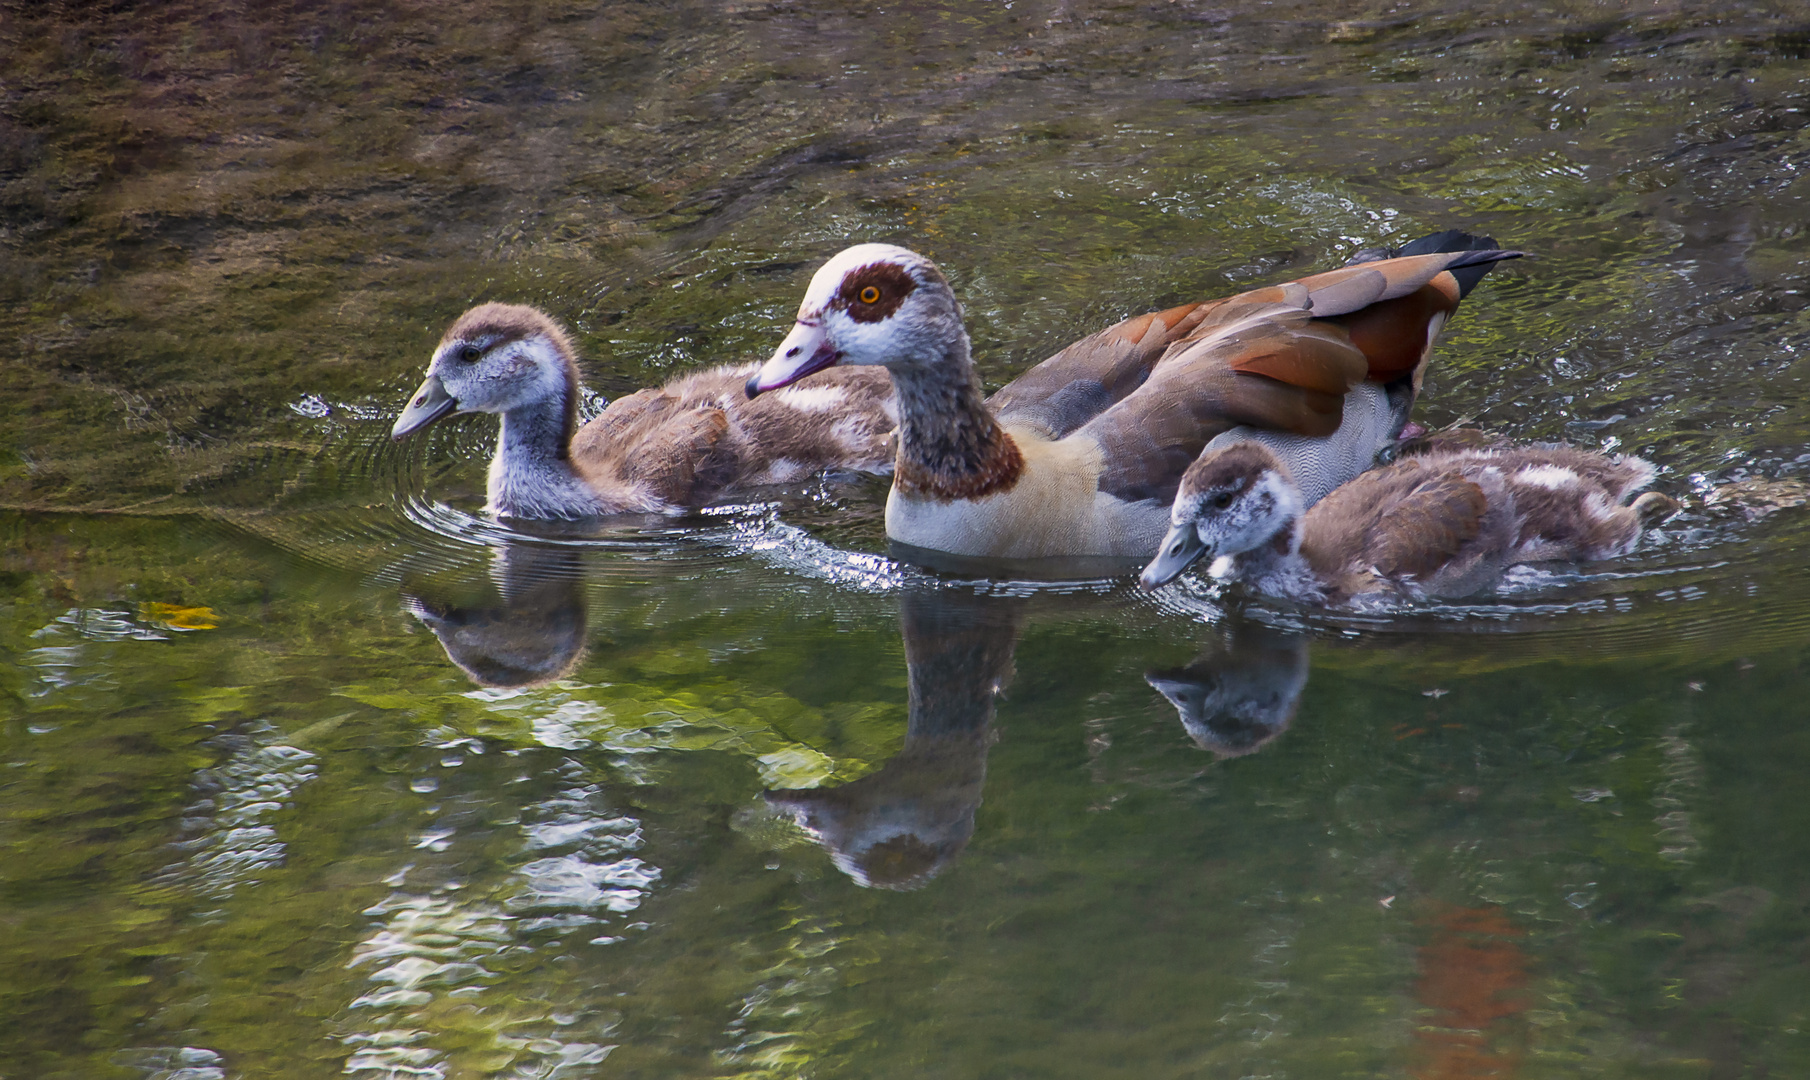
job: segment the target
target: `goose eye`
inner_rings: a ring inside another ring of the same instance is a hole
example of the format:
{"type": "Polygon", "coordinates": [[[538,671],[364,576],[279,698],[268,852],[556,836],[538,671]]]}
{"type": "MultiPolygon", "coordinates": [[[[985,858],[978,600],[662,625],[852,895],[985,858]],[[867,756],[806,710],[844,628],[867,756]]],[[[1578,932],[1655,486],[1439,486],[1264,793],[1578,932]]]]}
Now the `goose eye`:
{"type": "Polygon", "coordinates": [[[468,344],[462,346],[458,353],[459,360],[469,363],[475,362],[481,357],[481,350],[474,345],[468,344]]]}
{"type": "Polygon", "coordinates": [[[862,288],[858,295],[859,301],[864,304],[874,304],[878,302],[881,296],[880,291],[875,285],[869,285],[862,288]]]}
{"type": "Polygon", "coordinates": [[[1226,492],[1216,496],[1211,500],[1211,504],[1214,508],[1223,510],[1229,507],[1233,501],[1233,497],[1232,493],[1226,492]]]}

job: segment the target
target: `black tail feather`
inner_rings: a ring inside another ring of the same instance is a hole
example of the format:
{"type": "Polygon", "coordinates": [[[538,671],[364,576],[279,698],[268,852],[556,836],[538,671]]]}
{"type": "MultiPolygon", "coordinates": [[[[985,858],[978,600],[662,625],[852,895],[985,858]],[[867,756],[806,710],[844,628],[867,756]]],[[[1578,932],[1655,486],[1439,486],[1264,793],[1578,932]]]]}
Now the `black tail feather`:
{"type": "Polygon", "coordinates": [[[1502,250],[1492,237],[1474,235],[1452,229],[1417,238],[1397,248],[1383,247],[1362,249],[1349,260],[1348,265],[1401,257],[1460,251],[1476,251],[1479,257],[1453,264],[1448,269],[1458,281],[1462,297],[1469,293],[1496,262],[1521,256],[1523,252],[1502,250]]]}

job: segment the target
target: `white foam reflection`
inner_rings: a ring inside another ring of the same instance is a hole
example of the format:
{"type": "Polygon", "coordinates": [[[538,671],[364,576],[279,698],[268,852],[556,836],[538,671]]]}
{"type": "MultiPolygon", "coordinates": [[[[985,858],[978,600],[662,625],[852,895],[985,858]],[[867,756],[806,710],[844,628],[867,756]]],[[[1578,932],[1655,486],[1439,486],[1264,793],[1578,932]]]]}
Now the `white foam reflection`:
{"type": "Polygon", "coordinates": [[[582,770],[569,763],[570,784],[551,797],[526,807],[519,829],[520,851],[530,857],[491,888],[481,889],[455,877],[457,863],[436,867],[405,866],[386,880],[396,891],[366,911],[378,924],[355,949],[347,967],[365,970],[368,988],[348,1005],[351,1027],[341,1038],[350,1051],[344,1071],[354,1076],[393,1078],[444,1078],[474,1070],[524,1080],[547,1080],[584,1075],[610,1055],[614,1020],[559,1011],[553,1004],[571,994],[522,993],[519,974],[525,963],[556,976],[560,966],[543,963],[568,947],[547,935],[580,933],[592,945],[613,943],[643,924],[625,922],[621,917],[640,907],[661,877],[660,870],[631,853],[643,845],[639,821],[604,807],[601,788],[581,782],[582,770]]]}
{"type": "Polygon", "coordinates": [[[239,888],[257,884],[263,873],[282,864],[287,850],[275,827],[274,815],[293,806],[294,791],[320,773],[314,754],[281,742],[282,733],[261,720],[245,729],[216,736],[210,744],[229,749],[227,759],[215,767],[199,770],[192,781],[197,795],[183,813],[181,838],[173,845],[188,856],[165,873],[164,878],[186,881],[198,895],[220,900],[239,888]]]}

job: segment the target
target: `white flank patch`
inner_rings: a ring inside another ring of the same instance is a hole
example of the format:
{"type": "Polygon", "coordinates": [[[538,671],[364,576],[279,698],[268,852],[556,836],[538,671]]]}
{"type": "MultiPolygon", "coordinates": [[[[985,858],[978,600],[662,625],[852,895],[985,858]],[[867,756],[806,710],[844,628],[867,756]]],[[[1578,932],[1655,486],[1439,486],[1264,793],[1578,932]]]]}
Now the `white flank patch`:
{"type": "Polygon", "coordinates": [[[1616,463],[1631,470],[1636,474],[1624,491],[1623,495],[1644,489],[1653,482],[1657,474],[1656,468],[1647,460],[1631,455],[1627,455],[1616,459],[1616,463]]]}
{"type": "Polygon", "coordinates": [[[1580,477],[1572,470],[1549,464],[1525,467],[1514,475],[1514,479],[1519,482],[1556,491],[1575,486],[1580,482],[1580,477]]]}
{"type": "Polygon", "coordinates": [[[1215,558],[1210,565],[1208,573],[1213,578],[1217,580],[1226,580],[1232,578],[1234,571],[1234,557],[1229,555],[1222,555],[1215,558]]]}
{"type": "Polygon", "coordinates": [[[791,482],[809,473],[809,467],[802,463],[791,459],[782,457],[774,460],[767,469],[767,483],[786,483],[791,482]]]}
{"type": "Polygon", "coordinates": [[[839,420],[832,426],[831,435],[832,440],[849,452],[864,450],[873,439],[865,417],[854,415],[839,420]]]}
{"type": "Polygon", "coordinates": [[[800,385],[783,389],[778,396],[779,400],[788,406],[803,412],[828,412],[838,410],[846,400],[846,392],[841,387],[800,385]]]}
{"type": "Polygon", "coordinates": [[[1431,351],[1442,329],[1447,317],[1445,313],[1435,313],[1429,320],[1427,331],[1426,343],[1423,349],[1423,358],[1431,351]]]}

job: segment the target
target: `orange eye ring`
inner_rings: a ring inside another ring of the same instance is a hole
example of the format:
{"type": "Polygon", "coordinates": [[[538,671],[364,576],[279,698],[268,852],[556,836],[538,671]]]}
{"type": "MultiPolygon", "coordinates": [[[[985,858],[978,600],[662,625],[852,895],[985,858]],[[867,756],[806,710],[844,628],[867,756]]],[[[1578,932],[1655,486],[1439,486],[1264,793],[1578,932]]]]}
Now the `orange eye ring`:
{"type": "Polygon", "coordinates": [[[870,305],[878,302],[880,298],[880,291],[876,286],[868,285],[859,291],[858,298],[861,303],[870,305]]]}

